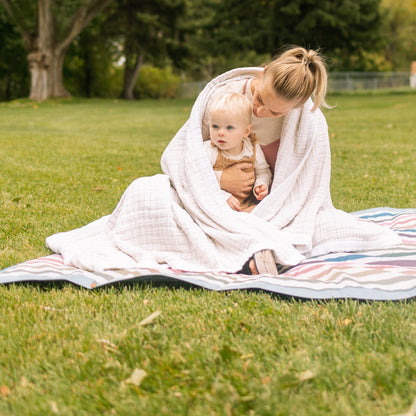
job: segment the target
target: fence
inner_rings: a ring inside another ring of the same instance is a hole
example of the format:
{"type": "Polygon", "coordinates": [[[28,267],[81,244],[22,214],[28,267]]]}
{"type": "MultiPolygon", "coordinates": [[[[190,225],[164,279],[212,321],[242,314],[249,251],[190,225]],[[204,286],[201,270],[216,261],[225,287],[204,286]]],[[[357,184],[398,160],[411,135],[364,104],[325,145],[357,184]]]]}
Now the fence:
{"type": "Polygon", "coordinates": [[[346,91],[367,90],[371,90],[387,88],[393,89],[397,88],[408,87],[410,86],[410,72],[334,72],[329,73],[328,86],[328,91],[346,91]]]}
{"type": "MultiPolygon", "coordinates": [[[[328,87],[328,91],[347,91],[368,90],[388,88],[394,89],[397,88],[409,87],[411,84],[410,78],[411,76],[410,72],[329,72],[328,87]]],[[[207,83],[207,81],[185,82],[181,86],[179,95],[183,98],[195,98],[207,83]]]]}

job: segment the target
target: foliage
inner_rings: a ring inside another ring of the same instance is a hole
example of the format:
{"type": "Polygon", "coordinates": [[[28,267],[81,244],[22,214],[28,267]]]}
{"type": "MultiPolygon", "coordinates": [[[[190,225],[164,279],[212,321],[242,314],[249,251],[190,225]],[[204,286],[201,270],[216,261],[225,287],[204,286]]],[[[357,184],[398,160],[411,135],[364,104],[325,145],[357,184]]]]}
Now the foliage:
{"type": "Polygon", "coordinates": [[[62,78],[64,58],[69,46],[95,16],[99,14],[112,0],[74,0],[70,1],[60,0],[52,2],[48,0],[39,0],[31,2],[12,0],[0,0],[9,16],[18,27],[28,53],[27,58],[30,71],[30,98],[39,101],[52,97],[62,97],[70,95],[64,87],[62,78]]]}
{"type": "Polygon", "coordinates": [[[271,38],[273,35],[273,29],[271,25],[271,13],[274,2],[273,0],[264,0],[255,2],[251,1],[226,0],[212,3],[215,13],[207,29],[210,35],[209,39],[213,54],[233,55],[236,51],[255,50],[261,53],[270,53],[273,48],[273,43],[271,38]]]}
{"type": "Polygon", "coordinates": [[[209,80],[215,76],[231,69],[241,67],[251,67],[263,65],[271,59],[270,54],[260,54],[253,50],[249,50],[247,51],[238,51],[232,54],[224,55],[219,54],[215,56],[207,55],[204,59],[204,67],[201,66],[197,79],[209,80]]]}
{"type": "MultiPolygon", "coordinates": [[[[155,1],[113,0],[102,15],[91,22],[70,46],[64,68],[64,83],[72,94],[89,97],[120,96],[133,99],[132,89],[142,64],[158,67],[170,67],[184,79],[205,80],[235,66],[253,66],[266,61],[285,44],[297,44],[313,48],[320,48],[327,58],[330,70],[362,71],[409,70],[409,63],[415,59],[416,7],[413,0],[315,0],[261,0],[256,2],[241,0],[159,0],[155,1]],[[124,62],[123,73],[115,66],[115,62],[124,62]]],[[[0,92],[6,99],[27,94],[29,73],[24,64],[23,40],[19,39],[17,27],[24,31],[26,45],[30,44],[37,35],[37,1],[21,0],[0,0],[0,39],[4,45],[0,67],[0,92]],[[15,19],[6,16],[4,4],[11,4],[15,19]]],[[[51,2],[57,41],[62,41],[72,24],[72,17],[80,4],[91,4],[84,0],[59,0],[51,2]]]]}
{"type": "MultiPolygon", "coordinates": [[[[61,415],[127,415],[134,414],[153,415],[240,415],[381,416],[406,413],[416,395],[416,369],[414,358],[416,343],[416,306],[414,302],[309,301],[289,299],[258,291],[235,291],[220,293],[170,283],[136,284],[86,291],[66,283],[51,285],[34,283],[0,286],[0,343],[0,414],[6,416],[61,415]]],[[[35,103],[26,100],[0,104],[0,121],[3,133],[0,139],[0,155],[3,165],[0,175],[0,268],[48,253],[43,239],[52,233],[78,227],[112,211],[126,187],[138,176],[160,173],[159,159],[164,148],[188,116],[192,103],[188,100],[139,101],[70,99],[35,103]]],[[[416,173],[413,157],[414,143],[409,132],[416,130],[414,114],[416,94],[409,92],[330,96],[328,101],[337,107],[326,112],[330,130],[333,160],[332,192],[335,205],[347,211],[377,206],[416,207],[414,180],[416,173]]]]}
{"type": "Polygon", "coordinates": [[[0,8],[0,43],[2,46],[0,65],[0,100],[9,100],[28,95],[29,91],[28,74],[28,69],[26,55],[27,55],[22,38],[16,27],[9,21],[8,21],[4,10],[0,8]]]}
{"type": "Polygon", "coordinates": [[[119,44],[106,35],[102,28],[106,22],[106,16],[102,14],[92,21],[74,41],[66,54],[64,68],[64,74],[65,84],[69,92],[75,96],[88,97],[119,97],[122,86],[122,69],[115,63],[119,57],[119,44]]]}
{"type": "MultiPolygon", "coordinates": [[[[97,7],[97,0],[56,0],[44,5],[50,8],[52,15],[52,30],[56,42],[61,42],[68,37],[74,28],[74,22],[82,26],[85,18],[90,19],[92,15],[91,14],[97,7]]],[[[36,48],[36,39],[40,31],[38,14],[40,4],[44,2],[40,0],[1,0],[2,4],[9,13],[9,18],[18,26],[25,41],[27,49],[36,48]]]]}
{"type": "Polygon", "coordinates": [[[382,0],[382,12],[384,16],[383,23],[383,30],[386,44],[385,53],[385,59],[390,63],[392,70],[398,70],[409,71],[410,63],[416,60],[416,2],[413,0],[382,0]]]}
{"type": "MultiPolygon", "coordinates": [[[[228,58],[231,56],[218,56],[215,51],[216,44],[217,42],[211,31],[212,22],[215,17],[215,8],[219,0],[185,0],[186,6],[182,15],[178,17],[178,35],[179,45],[186,48],[184,52],[180,54],[180,64],[178,67],[182,72],[182,76],[186,76],[188,79],[197,80],[203,80],[212,78],[213,74],[217,73],[214,68],[216,58],[228,58]]],[[[176,55],[171,57],[174,65],[178,62],[178,56],[176,55]]]]}
{"type": "Polygon", "coordinates": [[[381,18],[379,10],[379,0],[365,0],[357,2],[349,0],[320,0],[316,1],[304,0],[263,0],[259,2],[243,2],[235,0],[228,0],[218,3],[216,15],[212,22],[210,33],[215,42],[214,51],[223,54],[232,54],[236,51],[253,49],[258,53],[272,53],[281,46],[288,44],[297,44],[307,47],[322,49],[326,55],[330,57],[329,64],[331,68],[339,70],[357,70],[361,68],[349,58],[356,56],[361,58],[365,51],[374,50],[381,47],[380,39],[381,35],[380,26],[381,18]]]}
{"type": "Polygon", "coordinates": [[[181,78],[173,73],[171,67],[159,68],[148,66],[143,66],[141,70],[135,87],[136,95],[139,98],[151,98],[155,99],[166,98],[173,98],[177,96],[179,88],[181,82],[181,78]]]}
{"type": "Polygon", "coordinates": [[[134,99],[133,90],[135,82],[143,64],[164,66],[171,64],[177,68],[183,67],[182,61],[187,54],[188,50],[185,43],[181,41],[181,30],[178,23],[185,10],[185,0],[148,0],[139,2],[132,0],[123,0],[115,3],[110,10],[105,25],[107,34],[112,40],[116,39],[120,49],[120,56],[124,61],[124,67],[123,88],[120,92],[122,97],[128,99],[134,99]]]}

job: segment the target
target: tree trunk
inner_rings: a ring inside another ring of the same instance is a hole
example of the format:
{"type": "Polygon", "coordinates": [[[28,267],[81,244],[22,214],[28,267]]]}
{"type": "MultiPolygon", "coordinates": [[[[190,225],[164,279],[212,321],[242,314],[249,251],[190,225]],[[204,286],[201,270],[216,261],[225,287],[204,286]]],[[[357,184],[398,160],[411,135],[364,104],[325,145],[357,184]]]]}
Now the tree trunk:
{"type": "Polygon", "coordinates": [[[125,66],[124,76],[123,81],[123,87],[122,98],[130,100],[135,100],[134,93],[134,87],[142,65],[143,63],[143,54],[138,53],[135,64],[132,69],[128,64],[128,59],[126,59],[125,66]]]}
{"type": "Polygon", "coordinates": [[[143,62],[143,55],[137,47],[137,41],[134,34],[133,28],[137,23],[134,18],[135,10],[134,4],[135,0],[125,0],[125,24],[126,36],[124,44],[125,62],[124,67],[123,88],[121,96],[123,99],[134,100],[134,87],[143,62]]]}
{"type": "Polygon", "coordinates": [[[69,92],[64,88],[62,76],[63,70],[63,63],[65,54],[61,51],[52,49],[48,50],[43,49],[43,51],[33,51],[28,54],[28,59],[31,78],[31,82],[30,99],[40,101],[44,100],[51,97],[65,97],[70,96],[69,92]]]}
{"type": "Polygon", "coordinates": [[[11,73],[8,73],[7,76],[5,95],[5,101],[9,101],[11,100],[12,88],[12,80],[11,73]]]}
{"type": "Polygon", "coordinates": [[[66,50],[63,50],[60,46],[56,46],[56,39],[55,26],[51,9],[51,0],[38,0],[38,37],[30,46],[28,57],[29,68],[31,76],[31,84],[30,99],[40,101],[52,97],[64,97],[70,95],[63,85],[62,73],[63,69],[63,62],[66,50]]]}
{"type": "Polygon", "coordinates": [[[51,4],[55,0],[38,0],[38,15],[37,32],[32,32],[22,16],[21,7],[8,0],[0,0],[7,12],[15,21],[20,30],[28,51],[28,60],[31,77],[31,85],[30,98],[34,100],[42,100],[52,97],[65,97],[70,95],[63,85],[63,65],[65,54],[71,43],[91,20],[114,0],[85,0],[85,4],[81,4],[72,17],[68,26],[63,25],[63,20],[68,20],[67,16],[62,20],[61,16],[53,16],[51,4]],[[60,31],[65,35],[59,40],[54,25],[60,25],[60,31]]]}

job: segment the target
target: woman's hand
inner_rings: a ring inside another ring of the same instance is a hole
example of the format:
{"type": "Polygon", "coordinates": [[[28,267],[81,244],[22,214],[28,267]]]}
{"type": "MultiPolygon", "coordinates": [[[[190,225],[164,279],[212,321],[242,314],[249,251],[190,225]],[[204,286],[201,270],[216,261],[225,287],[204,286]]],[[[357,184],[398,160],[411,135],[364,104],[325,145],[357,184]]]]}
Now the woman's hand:
{"type": "Polygon", "coordinates": [[[247,198],[250,195],[255,179],[254,171],[252,170],[253,166],[251,162],[242,162],[229,167],[224,170],[221,176],[220,185],[221,188],[229,193],[242,200],[247,198]],[[252,169],[248,172],[244,171],[246,169],[252,169]]]}

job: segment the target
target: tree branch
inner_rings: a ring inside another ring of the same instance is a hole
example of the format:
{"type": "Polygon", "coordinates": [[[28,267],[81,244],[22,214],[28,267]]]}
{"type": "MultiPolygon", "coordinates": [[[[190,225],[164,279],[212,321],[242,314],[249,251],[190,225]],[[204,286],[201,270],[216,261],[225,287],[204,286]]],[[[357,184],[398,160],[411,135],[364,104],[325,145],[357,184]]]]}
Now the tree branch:
{"type": "Polygon", "coordinates": [[[24,20],[23,15],[19,7],[13,4],[8,0],[0,0],[6,10],[6,11],[15,22],[17,27],[21,33],[21,34],[26,45],[27,50],[31,50],[33,46],[33,43],[35,39],[34,35],[27,26],[24,20]]]}
{"type": "Polygon", "coordinates": [[[14,15],[10,4],[8,0],[0,0],[1,2],[4,6],[7,12],[13,17],[14,17],[14,15]]]}
{"type": "Polygon", "coordinates": [[[114,0],[93,0],[89,6],[80,6],[71,19],[71,23],[69,27],[68,34],[59,46],[61,50],[67,49],[71,43],[78,35],[88,24],[91,20],[95,17],[114,0]]]}

